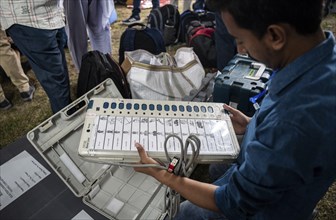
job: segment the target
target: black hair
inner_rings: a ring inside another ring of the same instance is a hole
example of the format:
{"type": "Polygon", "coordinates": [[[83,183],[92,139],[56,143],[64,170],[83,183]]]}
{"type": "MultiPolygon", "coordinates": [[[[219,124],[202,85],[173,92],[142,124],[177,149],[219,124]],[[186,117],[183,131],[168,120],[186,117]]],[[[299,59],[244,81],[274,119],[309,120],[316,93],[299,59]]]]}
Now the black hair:
{"type": "Polygon", "coordinates": [[[252,31],[257,36],[261,38],[265,33],[269,24],[286,23],[294,27],[297,32],[302,35],[308,35],[314,33],[319,29],[322,19],[322,10],[323,0],[208,0],[207,3],[209,7],[219,9],[222,11],[228,11],[233,17],[236,23],[241,27],[252,31]]]}

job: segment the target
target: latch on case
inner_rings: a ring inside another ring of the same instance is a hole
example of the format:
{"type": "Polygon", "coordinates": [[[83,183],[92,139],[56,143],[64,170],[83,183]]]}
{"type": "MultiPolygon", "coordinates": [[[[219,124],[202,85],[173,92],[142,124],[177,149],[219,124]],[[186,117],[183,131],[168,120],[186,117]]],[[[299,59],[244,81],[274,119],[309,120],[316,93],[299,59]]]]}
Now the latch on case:
{"type": "Polygon", "coordinates": [[[260,63],[255,63],[255,62],[251,64],[252,67],[256,69],[258,68],[257,72],[256,72],[253,76],[249,75],[243,77],[249,79],[254,80],[259,80],[266,69],[266,66],[264,64],[260,63]]]}

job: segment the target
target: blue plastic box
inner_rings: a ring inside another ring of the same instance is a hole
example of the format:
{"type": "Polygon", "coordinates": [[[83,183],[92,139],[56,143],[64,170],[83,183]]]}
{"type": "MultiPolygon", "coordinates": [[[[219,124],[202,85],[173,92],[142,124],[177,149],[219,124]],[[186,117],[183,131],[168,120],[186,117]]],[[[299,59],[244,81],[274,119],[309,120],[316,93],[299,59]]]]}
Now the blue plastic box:
{"type": "MultiPolygon", "coordinates": [[[[249,101],[250,97],[255,96],[261,92],[266,89],[266,83],[270,78],[272,71],[271,69],[266,67],[264,64],[257,62],[246,56],[241,55],[237,54],[228,64],[215,79],[215,83],[213,93],[213,101],[225,103],[236,108],[244,113],[249,116],[253,115],[255,111],[252,102],[249,101]]],[[[263,97],[262,97],[258,99],[259,103],[263,97]]]]}

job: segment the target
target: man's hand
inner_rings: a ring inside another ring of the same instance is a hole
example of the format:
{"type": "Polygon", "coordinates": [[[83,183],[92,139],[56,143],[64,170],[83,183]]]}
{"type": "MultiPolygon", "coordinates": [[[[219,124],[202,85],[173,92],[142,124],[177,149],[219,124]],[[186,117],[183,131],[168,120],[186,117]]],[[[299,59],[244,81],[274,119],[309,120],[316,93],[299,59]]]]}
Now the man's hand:
{"type": "MultiPolygon", "coordinates": [[[[140,172],[144,173],[153,177],[162,183],[179,193],[185,198],[197,205],[204,208],[212,210],[218,212],[219,210],[215,202],[215,191],[218,186],[212,184],[204,183],[184,177],[175,175],[169,172],[165,169],[156,168],[152,167],[134,167],[134,170],[140,172]]],[[[145,150],[139,143],[134,143],[137,149],[140,157],[140,164],[159,164],[154,159],[148,156],[145,150]]]]}
{"type": "MultiPolygon", "coordinates": [[[[159,166],[159,163],[152,158],[148,156],[145,150],[140,143],[135,143],[135,147],[137,148],[140,158],[140,164],[158,164],[159,166]]],[[[161,173],[166,173],[167,171],[165,170],[153,167],[135,167],[134,170],[138,172],[144,173],[148,175],[152,176],[157,179],[158,179],[158,175],[161,173]]]]}
{"type": "Polygon", "coordinates": [[[224,109],[228,111],[233,125],[234,130],[237,135],[241,135],[245,133],[246,127],[248,124],[250,120],[250,117],[247,116],[240,111],[226,104],[223,105],[224,109]]]}

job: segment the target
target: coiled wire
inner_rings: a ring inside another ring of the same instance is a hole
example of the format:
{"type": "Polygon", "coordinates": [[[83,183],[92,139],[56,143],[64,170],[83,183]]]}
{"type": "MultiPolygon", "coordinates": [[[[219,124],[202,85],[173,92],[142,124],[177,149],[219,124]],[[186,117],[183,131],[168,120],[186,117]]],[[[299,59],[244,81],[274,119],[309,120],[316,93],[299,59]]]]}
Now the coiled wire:
{"type": "MultiPolygon", "coordinates": [[[[181,149],[179,161],[177,165],[174,170],[174,174],[176,175],[189,177],[194,169],[196,165],[196,161],[199,154],[200,150],[201,143],[199,139],[196,135],[189,135],[184,144],[181,138],[175,134],[171,134],[166,137],[164,144],[164,148],[166,157],[168,161],[172,161],[172,159],[169,155],[168,150],[168,140],[171,138],[175,138],[177,139],[181,149]],[[188,157],[188,149],[192,153],[188,157]]],[[[166,189],[166,198],[164,201],[164,207],[169,219],[173,219],[179,211],[180,202],[181,198],[179,193],[172,189],[168,187],[166,189]]]]}

